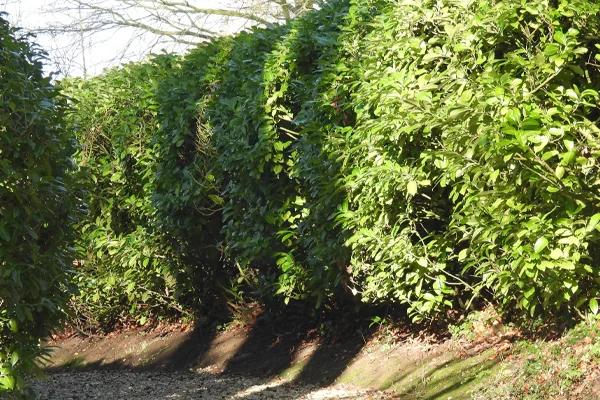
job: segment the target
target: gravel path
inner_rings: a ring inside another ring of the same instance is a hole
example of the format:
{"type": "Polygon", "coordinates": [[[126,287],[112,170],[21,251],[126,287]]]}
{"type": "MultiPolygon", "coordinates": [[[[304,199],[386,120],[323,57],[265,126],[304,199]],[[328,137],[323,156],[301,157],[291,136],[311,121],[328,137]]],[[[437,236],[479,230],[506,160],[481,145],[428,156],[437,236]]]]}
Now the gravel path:
{"type": "Polygon", "coordinates": [[[391,399],[392,397],[388,394],[338,385],[325,388],[319,388],[287,383],[283,381],[267,381],[257,378],[215,375],[204,371],[192,372],[157,372],[153,371],[143,372],[95,370],[91,371],[50,373],[45,380],[34,382],[33,387],[40,400],[106,400],[156,400],[221,399],[262,400],[266,399],[289,400],[371,399],[391,399]]]}

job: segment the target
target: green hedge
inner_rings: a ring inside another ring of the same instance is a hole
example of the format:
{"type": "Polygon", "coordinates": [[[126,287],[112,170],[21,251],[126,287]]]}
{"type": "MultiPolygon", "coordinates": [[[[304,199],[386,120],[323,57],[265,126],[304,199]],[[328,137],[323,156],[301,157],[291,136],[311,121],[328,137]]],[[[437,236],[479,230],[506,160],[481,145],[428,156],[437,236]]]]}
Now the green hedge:
{"type": "Polygon", "coordinates": [[[335,120],[329,120],[330,112],[322,109],[321,90],[326,86],[324,70],[337,54],[336,42],[347,8],[347,4],[339,3],[324,8],[319,12],[297,20],[285,27],[238,37],[218,95],[218,104],[210,111],[218,156],[217,168],[225,200],[223,225],[228,253],[241,264],[259,269],[272,290],[283,295],[286,300],[313,297],[319,305],[339,282],[348,258],[339,229],[334,228],[333,216],[342,199],[340,191],[336,186],[337,162],[331,158],[323,142],[325,131],[335,120]]]}
{"type": "Polygon", "coordinates": [[[111,326],[124,319],[133,318],[143,323],[151,316],[167,314],[174,309],[181,309],[177,295],[187,289],[178,280],[181,266],[172,260],[172,254],[156,232],[155,215],[152,199],[156,184],[156,166],[159,150],[152,142],[158,127],[158,105],[155,96],[159,83],[168,77],[174,61],[172,57],[166,56],[145,64],[131,64],[92,80],[75,79],[62,82],[64,92],[71,98],[71,109],[67,116],[68,127],[74,133],[81,144],[76,159],[82,171],[80,185],[85,189],[87,209],[86,216],[77,226],[80,258],[74,279],[80,292],[72,301],[75,319],[91,326],[111,326]]]}
{"type": "MultiPolygon", "coordinates": [[[[166,292],[168,300],[210,308],[229,278],[253,281],[260,296],[310,300],[320,305],[354,296],[366,302],[405,304],[413,319],[429,318],[449,308],[468,309],[481,298],[522,313],[573,316],[598,309],[600,203],[597,159],[599,147],[598,109],[600,8],[594,1],[494,0],[464,2],[364,0],[335,1],[284,26],[251,31],[203,45],[184,57],[169,57],[107,73],[69,92],[76,99],[89,97],[89,105],[78,99],[73,116],[80,121],[84,149],[101,126],[111,146],[97,147],[98,155],[85,164],[96,170],[92,202],[106,202],[106,211],[92,213],[85,232],[97,232],[88,245],[89,258],[85,280],[112,264],[120,285],[133,285],[134,293],[117,307],[137,302],[135,283],[151,275],[157,292],[166,292]],[[129,267],[121,260],[134,248],[124,240],[112,250],[99,251],[107,237],[121,240],[134,234],[150,253],[129,267]],[[121,213],[128,215],[129,231],[120,233],[108,226],[121,213]],[[153,70],[152,77],[132,74],[132,70],[153,70]],[[171,286],[165,276],[174,276],[171,286]]],[[[94,300],[102,302],[103,292],[96,290],[94,300]]]]}
{"type": "Polygon", "coordinates": [[[187,306],[219,314],[218,304],[222,286],[228,286],[229,269],[220,251],[221,240],[222,200],[213,169],[217,158],[212,137],[212,126],[206,116],[206,110],[213,107],[215,90],[230,52],[232,41],[228,38],[213,43],[202,46],[178,61],[169,76],[160,82],[157,92],[159,130],[155,133],[155,142],[158,152],[153,200],[156,211],[156,223],[162,239],[171,250],[185,272],[179,278],[191,289],[180,298],[187,306]]]}
{"type": "Polygon", "coordinates": [[[71,240],[75,201],[69,185],[74,166],[70,157],[75,143],[62,124],[64,101],[42,70],[45,54],[18,30],[11,28],[0,13],[0,390],[22,390],[25,376],[35,367],[34,359],[41,354],[40,341],[63,315],[65,301],[69,295],[68,274],[71,269],[72,249],[68,246],[71,240]]]}
{"type": "MultiPolygon", "coordinates": [[[[352,203],[343,224],[352,230],[353,267],[366,284],[364,294],[368,298],[408,302],[415,316],[448,306],[460,306],[474,295],[483,295],[506,306],[517,307],[533,315],[537,312],[566,312],[572,315],[578,310],[597,309],[598,284],[597,229],[599,207],[597,171],[598,131],[598,66],[589,60],[597,59],[598,3],[590,1],[540,1],[526,2],[506,0],[455,3],[421,2],[400,2],[372,22],[372,30],[360,42],[354,57],[348,53],[347,64],[357,78],[348,82],[358,120],[339,157],[346,158],[346,182],[352,203]]],[[[354,44],[355,34],[348,38],[354,44]]]]}

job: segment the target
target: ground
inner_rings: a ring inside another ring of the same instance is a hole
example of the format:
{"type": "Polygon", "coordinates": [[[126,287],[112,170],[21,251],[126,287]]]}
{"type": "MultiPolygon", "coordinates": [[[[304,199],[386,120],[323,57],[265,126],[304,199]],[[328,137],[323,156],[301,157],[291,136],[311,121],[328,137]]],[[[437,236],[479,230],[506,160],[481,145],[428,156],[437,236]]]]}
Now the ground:
{"type": "Polygon", "coordinates": [[[188,328],[176,325],[146,331],[138,329],[100,337],[85,337],[75,334],[59,337],[48,343],[53,349],[46,380],[37,381],[34,386],[41,399],[225,399],[465,399],[480,386],[497,366],[502,354],[484,346],[468,353],[457,343],[447,340],[435,340],[409,333],[391,336],[376,330],[353,330],[340,337],[327,339],[311,330],[289,328],[278,330],[279,324],[263,323],[259,320],[251,326],[232,328],[221,331],[209,328],[188,328]]]}
{"type": "Polygon", "coordinates": [[[230,375],[220,376],[210,372],[200,371],[186,372],[132,371],[117,371],[97,370],[95,371],[72,371],[51,373],[46,380],[36,382],[33,387],[41,400],[72,400],[79,399],[102,400],[108,399],[115,400],[160,400],[175,399],[179,400],[204,399],[235,399],[256,400],[261,399],[285,400],[374,399],[392,399],[392,395],[384,392],[364,389],[339,384],[324,388],[298,384],[290,384],[283,380],[266,380],[262,378],[230,375]]]}
{"type": "Polygon", "coordinates": [[[600,321],[592,320],[580,324],[552,338],[526,337],[516,328],[502,325],[496,314],[487,312],[468,319],[462,325],[448,328],[451,336],[440,337],[428,336],[426,331],[406,331],[382,326],[371,329],[351,324],[342,329],[343,334],[325,335],[317,330],[297,324],[260,318],[242,326],[218,327],[189,326],[178,324],[118,331],[104,336],[84,336],[73,333],[57,336],[47,343],[53,351],[46,366],[48,379],[33,382],[40,399],[147,399],[344,399],[458,400],[462,399],[485,400],[589,400],[600,399],[600,321]]]}

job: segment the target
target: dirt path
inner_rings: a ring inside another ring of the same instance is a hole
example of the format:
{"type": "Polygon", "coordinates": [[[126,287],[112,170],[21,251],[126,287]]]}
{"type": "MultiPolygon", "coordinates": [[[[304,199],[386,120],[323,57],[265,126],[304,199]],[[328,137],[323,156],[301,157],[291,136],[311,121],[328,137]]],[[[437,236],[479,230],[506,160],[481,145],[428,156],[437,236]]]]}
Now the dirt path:
{"type": "MultiPolygon", "coordinates": [[[[34,384],[42,400],[104,399],[108,400],[217,399],[299,399],[303,400],[354,399],[467,399],[493,376],[501,358],[492,350],[463,356],[458,344],[449,341],[433,342],[408,336],[393,343],[378,340],[376,336],[357,330],[350,330],[330,341],[314,335],[309,329],[284,332],[274,329],[274,324],[256,323],[249,327],[217,331],[204,328],[184,329],[177,325],[146,331],[134,330],[87,338],[72,334],[46,343],[53,350],[47,364],[50,379],[34,384]],[[387,392],[369,390],[364,388],[379,389],[387,392]]],[[[277,321],[276,327],[289,327],[294,325],[277,321]]]]}
{"type": "Polygon", "coordinates": [[[282,380],[268,381],[258,378],[217,375],[204,371],[190,372],[172,372],[109,370],[98,370],[94,371],[71,371],[50,373],[46,379],[34,383],[33,387],[40,400],[88,400],[106,400],[154,400],[223,399],[258,400],[268,399],[283,400],[377,399],[392,399],[389,394],[339,385],[322,388],[286,383],[282,380]]]}

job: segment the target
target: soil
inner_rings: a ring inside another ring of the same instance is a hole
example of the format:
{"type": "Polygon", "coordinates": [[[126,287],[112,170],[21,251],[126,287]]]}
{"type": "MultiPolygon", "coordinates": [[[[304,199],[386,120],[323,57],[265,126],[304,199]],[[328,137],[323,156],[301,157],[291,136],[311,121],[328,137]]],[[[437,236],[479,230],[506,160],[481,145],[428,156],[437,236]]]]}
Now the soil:
{"type": "Polygon", "coordinates": [[[168,399],[443,399],[465,399],[484,382],[498,363],[493,350],[482,350],[469,355],[450,341],[433,341],[409,335],[393,336],[393,343],[389,342],[390,334],[378,335],[374,330],[346,329],[343,335],[326,338],[298,325],[275,323],[257,319],[251,325],[219,331],[215,328],[168,326],[148,331],[138,330],[123,331],[103,337],[60,336],[47,343],[53,350],[47,369],[47,379],[34,382],[33,387],[41,400],[108,399],[114,400],[137,399],[151,400],[168,399]]]}
{"type": "Polygon", "coordinates": [[[241,399],[252,400],[265,399],[290,400],[294,399],[311,400],[346,399],[391,399],[391,394],[342,385],[336,385],[325,388],[319,388],[307,385],[291,384],[282,379],[278,380],[267,380],[259,378],[230,375],[221,376],[205,371],[188,372],[130,371],[117,371],[97,370],[95,371],[67,371],[51,373],[46,380],[36,382],[33,387],[40,400],[69,400],[82,399],[99,400],[112,399],[148,400],[177,399],[181,400],[202,399],[241,399]]]}

